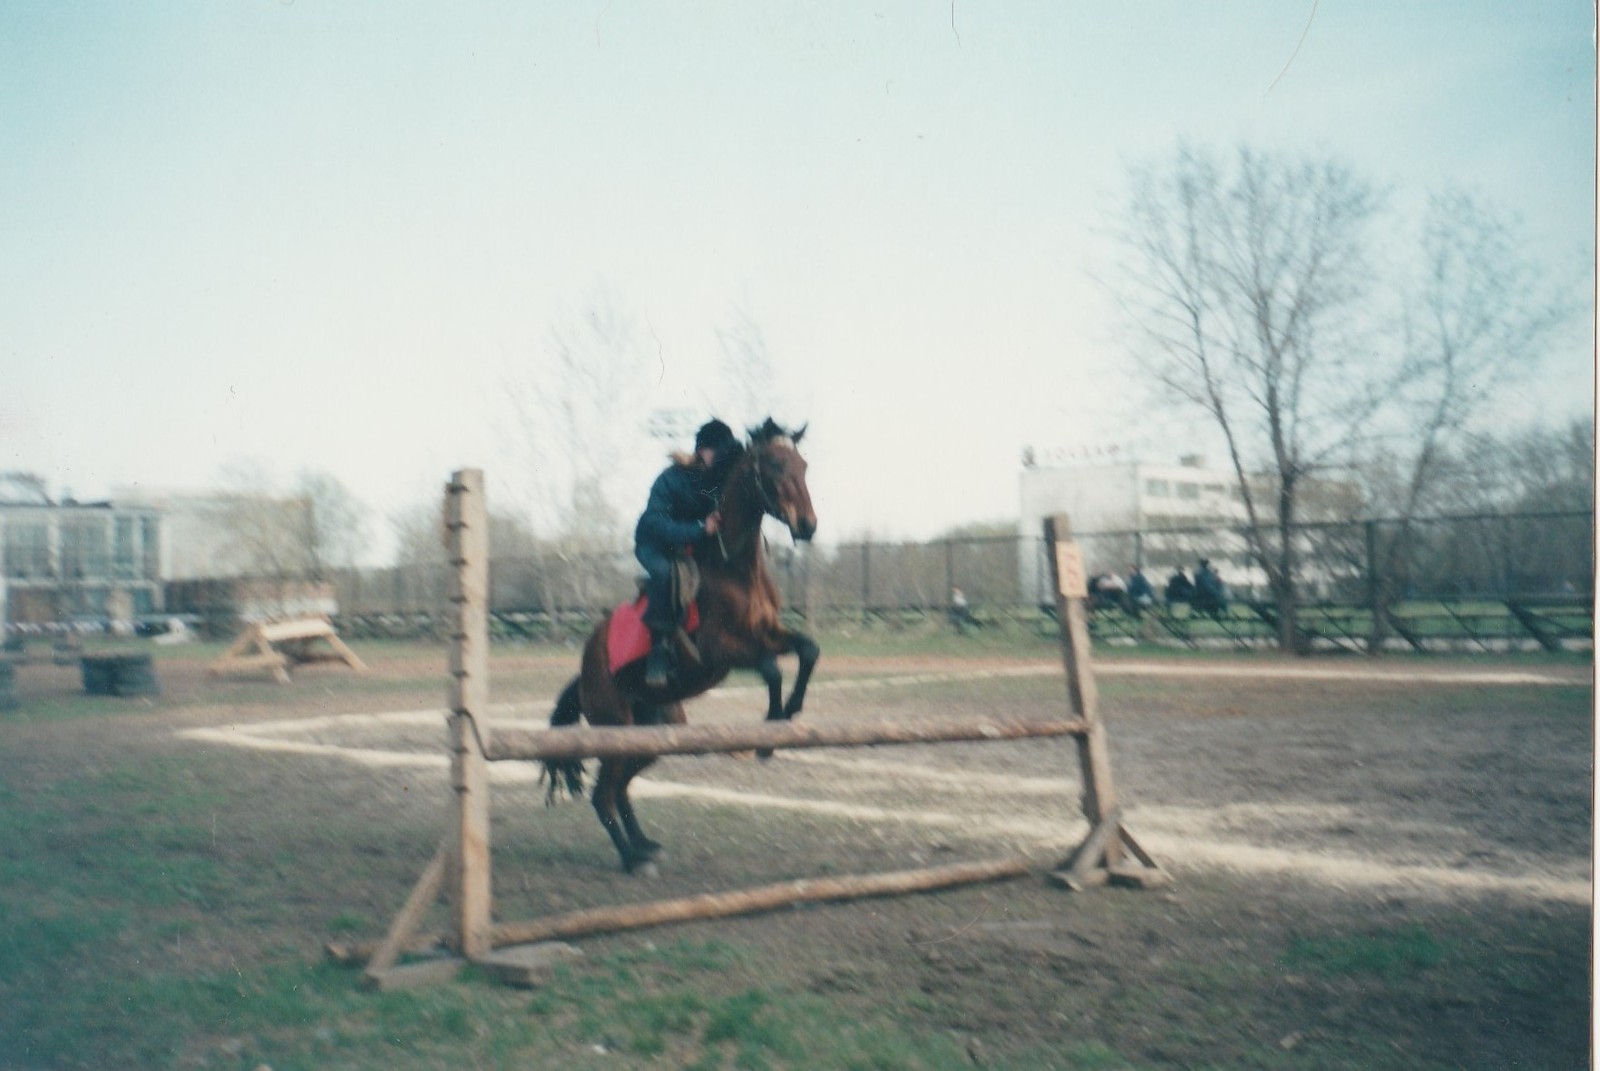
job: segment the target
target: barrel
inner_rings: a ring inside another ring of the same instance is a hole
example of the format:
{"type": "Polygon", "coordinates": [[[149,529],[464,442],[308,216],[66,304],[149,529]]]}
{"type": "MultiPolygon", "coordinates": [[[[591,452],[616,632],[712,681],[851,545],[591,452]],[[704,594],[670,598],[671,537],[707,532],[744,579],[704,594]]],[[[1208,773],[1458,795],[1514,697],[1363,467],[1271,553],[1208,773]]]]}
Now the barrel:
{"type": "Polygon", "coordinates": [[[82,656],[81,664],[84,689],[89,695],[133,696],[160,695],[160,688],[150,655],[139,653],[112,653],[82,656]]]}

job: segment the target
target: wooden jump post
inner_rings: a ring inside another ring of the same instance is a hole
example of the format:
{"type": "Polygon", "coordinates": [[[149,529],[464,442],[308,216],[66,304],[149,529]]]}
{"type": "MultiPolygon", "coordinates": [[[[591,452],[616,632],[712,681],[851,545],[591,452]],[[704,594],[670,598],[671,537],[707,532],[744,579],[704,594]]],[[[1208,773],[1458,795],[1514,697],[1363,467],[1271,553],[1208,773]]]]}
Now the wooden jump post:
{"type": "Polygon", "coordinates": [[[1072,718],[1041,719],[999,715],[949,723],[756,723],[748,725],[491,730],[488,721],[488,562],[487,515],[481,470],[461,470],[447,484],[447,523],[453,579],[450,711],[452,818],[450,829],[381,943],[328,948],[335,959],[367,963],[367,981],[379,987],[412,984],[450,975],[466,960],[517,976],[517,968],[546,962],[532,942],[766,911],[793,904],[897,895],[1017,877],[1035,869],[1029,857],[1015,856],[915,870],[790,881],[754,888],[623,906],[583,910],[526,922],[493,922],[488,762],[617,756],[724,753],[762,748],[849,747],[952,741],[1010,740],[1068,735],[1076,738],[1090,834],[1049,879],[1076,891],[1111,881],[1140,886],[1164,883],[1165,875],[1122,824],[1112,780],[1108,746],[1090,666],[1083,565],[1063,516],[1045,522],[1072,718]],[[417,934],[423,916],[448,884],[453,923],[450,934],[417,934]],[[403,952],[435,950],[445,944],[461,957],[395,967],[403,952]]]}

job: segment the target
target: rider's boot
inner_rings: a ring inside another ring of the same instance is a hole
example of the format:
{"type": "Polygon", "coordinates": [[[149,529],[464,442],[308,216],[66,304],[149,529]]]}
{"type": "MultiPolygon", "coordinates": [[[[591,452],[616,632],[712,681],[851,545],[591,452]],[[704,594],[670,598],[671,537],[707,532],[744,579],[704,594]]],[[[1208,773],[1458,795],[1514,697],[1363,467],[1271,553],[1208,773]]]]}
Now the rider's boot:
{"type": "Polygon", "coordinates": [[[652,630],[652,645],[646,663],[644,684],[649,688],[660,689],[667,687],[670,678],[671,658],[668,634],[652,630]]]}

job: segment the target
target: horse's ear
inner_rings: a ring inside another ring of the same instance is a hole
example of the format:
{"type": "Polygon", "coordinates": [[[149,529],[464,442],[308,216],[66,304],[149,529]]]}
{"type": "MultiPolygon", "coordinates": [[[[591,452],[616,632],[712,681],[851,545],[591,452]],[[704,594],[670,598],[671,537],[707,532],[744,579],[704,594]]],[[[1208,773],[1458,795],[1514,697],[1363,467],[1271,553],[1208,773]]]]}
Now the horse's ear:
{"type": "Polygon", "coordinates": [[[809,421],[791,434],[790,438],[793,443],[798,446],[805,434],[809,426],[809,421]]]}

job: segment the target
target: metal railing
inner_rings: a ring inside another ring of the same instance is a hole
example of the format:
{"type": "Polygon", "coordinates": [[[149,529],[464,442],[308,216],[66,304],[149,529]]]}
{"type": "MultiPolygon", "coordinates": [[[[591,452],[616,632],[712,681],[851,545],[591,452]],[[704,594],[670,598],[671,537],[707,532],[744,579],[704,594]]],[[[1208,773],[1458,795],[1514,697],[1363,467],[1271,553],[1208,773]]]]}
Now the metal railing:
{"type": "MultiPolygon", "coordinates": [[[[1465,644],[1479,643],[1487,631],[1504,644],[1519,636],[1548,647],[1581,638],[1584,627],[1574,623],[1568,608],[1579,607],[1592,637],[1594,514],[1571,511],[1315,523],[1294,526],[1295,549],[1300,562],[1298,598],[1314,638],[1341,635],[1340,645],[1364,637],[1410,645],[1405,617],[1425,604],[1433,616],[1457,618],[1451,629],[1423,629],[1430,635],[1459,634],[1465,644]],[[1544,640],[1522,617],[1553,605],[1562,609],[1544,640]]],[[[977,619],[1033,623],[1052,602],[1042,537],[1018,535],[912,542],[769,548],[769,562],[789,612],[817,624],[950,622],[959,597],[977,619]]],[[[579,637],[612,605],[633,593],[638,569],[630,553],[497,559],[491,564],[491,610],[499,635],[551,640],[579,637]]],[[[1159,594],[1172,570],[1209,558],[1230,586],[1239,620],[1233,642],[1267,643],[1273,630],[1262,626],[1268,594],[1243,529],[1215,526],[1076,533],[1089,571],[1125,574],[1131,565],[1142,567],[1159,594]]],[[[437,635],[448,602],[448,567],[441,565],[348,571],[335,577],[341,619],[360,634],[437,635]]],[[[1154,642],[1176,641],[1169,629],[1150,636],[1154,642]]]]}

